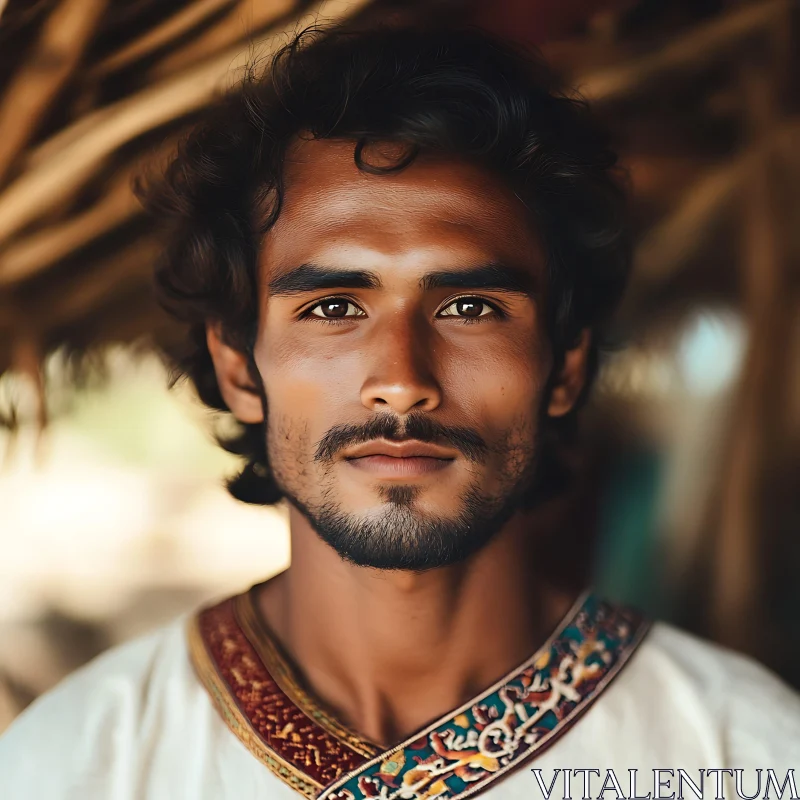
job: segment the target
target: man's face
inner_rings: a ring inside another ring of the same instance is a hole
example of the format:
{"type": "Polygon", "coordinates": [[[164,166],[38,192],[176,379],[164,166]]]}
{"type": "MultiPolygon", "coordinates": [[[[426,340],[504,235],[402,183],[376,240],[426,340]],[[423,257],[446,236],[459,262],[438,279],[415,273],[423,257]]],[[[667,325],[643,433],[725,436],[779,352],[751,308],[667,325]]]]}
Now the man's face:
{"type": "Polygon", "coordinates": [[[466,163],[422,156],[398,174],[373,175],[358,169],[353,160],[353,141],[301,141],[290,150],[285,169],[285,200],[277,221],[265,238],[262,261],[262,293],[255,359],[268,402],[267,442],[271,471],[288,498],[342,556],[368,567],[422,569],[456,562],[482,546],[517,509],[533,475],[537,435],[551,363],[543,326],[544,256],[528,212],[514,193],[488,171],[466,163]]]}

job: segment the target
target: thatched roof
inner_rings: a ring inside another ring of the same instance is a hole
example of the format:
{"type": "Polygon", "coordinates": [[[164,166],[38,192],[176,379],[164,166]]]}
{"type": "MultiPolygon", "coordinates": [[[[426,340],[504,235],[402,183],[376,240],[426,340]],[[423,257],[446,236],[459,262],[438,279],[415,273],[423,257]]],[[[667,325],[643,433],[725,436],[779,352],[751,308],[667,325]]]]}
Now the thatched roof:
{"type": "Polygon", "coordinates": [[[800,117],[798,113],[798,9],[791,0],[679,0],[589,0],[568,4],[554,0],[449,0],[406,2],[383,0],[194,0],[109,2],[105,0],[8,0],[0,21],[0,374],[12,367],[41,382],[39,366],[46,355],[62,345],[80,350],[99,343],[170,337],[176,334],[153,302],[148,279],[159,244],[131,191],[130,181],[144,160],[164,158],[180,135],[257,47],[269,50],[278,34],[316,19],[450,16],[483,24],[501,34],[541,45],[546,55],[594,105],[617,136],[632,177],[639,242],[635,279],[622,317],[630,331],[637,332],[703,298],[738,306],[751,326],[750,346],[719,493],[721,501],[714,523],[717,556],[709,573],[719,638],[733,640],[744,608],[758,592],[763,477],[796,458],[798,430],[793,394],[800,361],[790,345],[799,296],[800,208],[796,187],[800,178],[800,117]]]}
{"type": "Polygon", "coordinates": [[[0,373],[18,361],[19,346],[43,355],[62,344],[80,348],[103,341],[127,341],[163,328],[167,324],[153,305],[148,280],[158,244],[129,186],[143,162],[163,158],[216,92],[227,86],[255,49],[266,51],[287,32],[320,17],[460,15],[523,38],[555,37],[555,41],[538,42],[615,129],[626,153],[638,195],[639,225],[644,232],[630,308],[633,318],[650,308],[663,308],[666,297],[698,290],[732,294],[736,288],[736,245],[730,246],[743,188],[767,159],[781,163],[777,173],[796,174],[796,121],[785,98],[793,54],[787,40],[793,6],[784,0],[743,4],[699,20],[691,4],[644,2],[634,5],[585,2],[558,18],[556,2],[542,2],[537,13],[522,13],[512,1],[484,6],[478,2],[399,4],[348,0],[318,4],[273,0],[193,0],[167,4],[146,0],[114,6],[102,0],[39,0],[33,4],[12,0],[3,13],[0,40],[0,373]]]}
{"type": "MultiPolygon", "coordinates": [[[[244,61],[284,40],[278,35],[321,17],[456,14],[512,30],[517,37],[559,36],[554,2],[541,3],[540,14],[520,14],[514,3],[492,3],[489,13],[477,2],[398,4],[349,0],[316,4],[274,0],[193,0],[167,4],[146,0],[114,6],[102,0],[40,0],[32,4],[10,0],[0,31],[0,373],[16,362],[20,344],[43,355],[64,343],[79,348],[103,341],[128,340],[160,330],[167,324],[153,305],[148,280],[158,244],[129,186],[143,162],[162,158],[215,93],[229,84],[244,61]]],[[[730,247],[743,189],[768,159],[780,163],[779,174],[797,173],[797,123],[784,99],[792,54],[786,41],[792,10],[785,0],[741,4],[698,21],[689,4],[642,2],[636,6],[585,2],[561,23],[581,32],[540,45],[608,120],[625,149],[638,195],[639,224],[643,232],[630,311],[634,318],[649,308],[663,308],[667,296],[697,290],[733,294],[737,287],[736,246],[730,247]]]]}

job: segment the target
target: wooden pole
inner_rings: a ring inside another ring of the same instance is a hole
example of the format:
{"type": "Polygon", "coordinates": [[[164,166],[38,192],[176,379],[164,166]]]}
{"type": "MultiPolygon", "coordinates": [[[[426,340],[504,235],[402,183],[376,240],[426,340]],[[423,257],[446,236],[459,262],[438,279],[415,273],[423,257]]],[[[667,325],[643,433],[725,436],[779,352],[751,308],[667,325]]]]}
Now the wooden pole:
{"type": "MultiPolygon", "coordinates": [[[[55,208],[69,198],[97,169],[104,159],[120,147],[143,133],[176,120],[201,108],[252,59],[253,53],[246,51],[238,44],[203,63],[89,115],[78,123],[82,135],[77,137],[66,134],[67,142],[63,148],[25,172],[0,195],[0,243],[6,240],[45,211],[55,208]]],[[[321,18],[332,21],[353,13],[368,0],[327,0],[314,11],[294,19],[284,30],[288,32],[318,22],[321,18]]],[[[259,46],[259,53],[265,56],[275,51],[284,41],[280,36],[274,35],[259,46]]]]}
{"type": "Polygon", "coordinates": [[[240,0],[197,0],[180,9],[162,23],[149,30],[133,41],[110,55],[89,71],[89,79],[104,77],[145,57],[168,44],[216,14],[234,8],[240,0]]]}
{"type": "Polygon", "coordinates": [[[131,219],[143,210],[130,188],[130,176],[126,173],[122,179],[92,207],[65,222],[34,233],[10,246],[2,255],[2,268],[0,272],[0,289],[25,281],[99,237],[131,219]]]}
{"type": "Polygon", "coordinates": [[[175,72],[186,68],[238,42],[245,41],[249,38],[264,35],[269,27],[282,17],[291,13],[296,4],[296,0],[244,0],[218,24],[214,26],[184,46],[161,57],[148,73],[148,79],[157,80],[175,72]]]}
{"type": "Polygon", "coordinates": [[[36,128],[39,122],[79,61],[87,44],[106,5],[106,0],[61,0],[45,21],[32,54],[27,57],[13,77],[0,106],[0,183],[36,128]]]}
{"type": "Polygon", "coordinates": [[[766,2],[746,4],[693,29],[649,55],[630,62],[573,79],[574,84],[586,98],[592,101],[596,107],[634,95],[655,81],[666,79],[673,83],[678,77],[695,75],[706,66],[711,66],[727,54],[735,52],[745,41],[770,30],[776,23],[786,19],[786,0],[767,0],[766,2]]]}
{"type": "MultiPolygon", "coordinates": [[[[791,304],[778,210],[775,206],[780,166],[779,150],[768,148],[763,159],[750,169],[741,196],[743,246],[741,272],[744,306],[751,331],[730,433],[728,457],[725,462],[712,571],[710,618],[714,639],[730,646],[762,655],[768,639],[763,623],[767,606],[767,577],[771,534],[764,524],[765,492],[770,463],[775,461],[781,423],[777,412],[786,387],[785,375],[792,365],[785,363],[791,331],[791,304]]],[[[767,57],[765,64],[757,54],[741,67],[741,82],[748,112],[746,123],[752,139],[762,139],[774,128],[780,116],[778,91],[784,60],[767,57]]]]}
{"type": "Polygon", "coordinates": [[[627,294],[621,310],[622,318],[633,318],[642,299],[658,286],[667,284],[704,245],[719,224],[741,204],[743,192],[747,191],[754,172],[762,171],[778,152],[785,150],[800,139],[800,119],[793,117],[783,122],[774,129],[764,133],[763,138],[736,156],[733,161],[714,168],[701,175],[687,191],[677,208],[648,230],[636,247],[636,281],[627,294]]]}

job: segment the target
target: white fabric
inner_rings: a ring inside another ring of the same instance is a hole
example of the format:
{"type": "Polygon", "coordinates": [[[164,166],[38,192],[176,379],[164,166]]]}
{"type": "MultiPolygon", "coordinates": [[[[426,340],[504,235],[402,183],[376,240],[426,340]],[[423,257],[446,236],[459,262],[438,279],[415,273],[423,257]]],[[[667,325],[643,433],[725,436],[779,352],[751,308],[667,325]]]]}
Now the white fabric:
{"type": "MultiPolygon", "coordinates": [[[[215,710],[189,664],[184,632],[184,618],[146,637],[110,651],[77,672],[23,713],[0,739],[0,799],[5,800],[293,800],[301,797],[260,764],[228,729],[215,710]]],[[[577,724],[534,761],[495,784],[480,796],[496,800],[542,800],[543,796],[530,767],[538,767],[547,785],[557,769],[597,768],[603,779],[611,768],[628,796],[629,768],[639,768],[637,791],[641,796],[653,791],[653,769],[682,768],[696,781],[698,770],[709,768],[743,768],[746,793],[755,793],[756,768],[774,769],[781,782],[791,768],[800,784],[800,697],[758,664],[663,624],[656,624],[626,667],[577,724]]],[[[572,778],[572,797],[578,800],[584,795],[581,775],[572,778]]],[[[704,797],[715,800],[714,782],[707,776],[704,797]]],[[[551,800],[563,798],[562,774],[556,783],[551,800]]],[[[591,796],[597,797],[602,783],[592,777],[591,796]]],[[[610,790],[602,795],[607,800],[618,797],[610,790]]],[[[725,798],[736,798],[730,783],[725,798]]]]}

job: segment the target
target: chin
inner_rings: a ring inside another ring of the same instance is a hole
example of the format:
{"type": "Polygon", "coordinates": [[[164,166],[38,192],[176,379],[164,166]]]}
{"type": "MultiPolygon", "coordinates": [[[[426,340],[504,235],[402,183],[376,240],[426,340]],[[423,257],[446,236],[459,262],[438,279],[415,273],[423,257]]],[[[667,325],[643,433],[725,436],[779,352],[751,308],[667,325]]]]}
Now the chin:
{"type": "Polygon", "coordinates": [[[378,487],[378,494],[383,503],[409,508],[415,507],[422,492],[421,488],[412,484],[405,485],[399,484],[378,487]]]}

